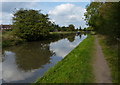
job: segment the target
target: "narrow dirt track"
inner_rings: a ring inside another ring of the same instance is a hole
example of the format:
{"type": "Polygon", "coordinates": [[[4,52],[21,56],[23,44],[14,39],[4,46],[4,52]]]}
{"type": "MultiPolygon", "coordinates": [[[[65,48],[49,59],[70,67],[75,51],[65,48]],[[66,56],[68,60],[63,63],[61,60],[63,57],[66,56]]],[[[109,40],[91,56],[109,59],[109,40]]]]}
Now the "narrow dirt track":
{"type": "Polygon", "coordinates": [[[93,70],[96,81],[95,83],[112,83],[112,80],[109,65],[108,67],[107,61],[106,61],[102,52],[101,46],[99,44],[97,36],[95,36],[95,53],[93,61],[93,70]]]}

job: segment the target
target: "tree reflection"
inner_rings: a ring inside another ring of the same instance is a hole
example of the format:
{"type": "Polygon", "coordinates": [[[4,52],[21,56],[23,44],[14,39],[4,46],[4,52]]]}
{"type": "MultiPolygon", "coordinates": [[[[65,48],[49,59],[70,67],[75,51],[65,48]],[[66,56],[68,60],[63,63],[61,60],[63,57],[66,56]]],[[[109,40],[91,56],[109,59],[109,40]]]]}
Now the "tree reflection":
{"type": "Polygon", "coordinates": [[[48,63],[50,63],[50,56],[55,54],[51,51],[50,50],[49,44],[52,42],[54,42],[60,40],[60,39],[68,37],[68,39],[71,43],[72,42],[75,40],[75,35],[62,35],[58,38],[54,38],[51,40],[40,41],[32,42],[27,43],[16,46],[14,46],[9,48],[3,49],[9,51],[10,51],[14,53],[15,53],[16,65],[17,63],[18,68],[24,71],[28,71],[33,69],[37,69],[42,67],[42,65],[44,65],[48,63]]]}
{"type": "Polygon", "coordinates": [[[26,71],[34,69],[39,69],[37,68],[43,67],[41,66],[47,63],[49,63],[50,57],[50,56],[54,53],[50,51],[49,48],[49,44],[47,43],[33,42],[30,43],[29,43],[22,45],[16,47],[18,48],[14,47],[16,48],[13,47],[11,51],[15,53],[16,63],[18,66],[18,68],[23,70],[26,71]]]}
{"type": "Polygon", "coordinates": [[[84,36],[88,35],[86,34],[88,33],[84,32],[84,36]]]}
{"type": "Polygon", "coordinates": [[[81,34],[79,36],[81,40],[82,35],[81,37],[81,34]]]}
{"type": "Polygon", "coordinates": [[[70,35],[67,39],[70,41],[68,42],[73,42],[75,39],[75,35],[71,36],[70,35]]]}

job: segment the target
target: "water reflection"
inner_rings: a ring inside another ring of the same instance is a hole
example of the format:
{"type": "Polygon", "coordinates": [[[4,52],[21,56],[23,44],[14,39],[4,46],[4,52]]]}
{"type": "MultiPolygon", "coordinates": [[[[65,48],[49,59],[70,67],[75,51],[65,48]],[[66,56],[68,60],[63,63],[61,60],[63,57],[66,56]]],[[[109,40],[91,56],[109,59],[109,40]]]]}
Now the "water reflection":
{"type": "Polygon", "coordinates": [[[75,40],[75,36],[71,36],[67,38],[69,41],[69,42],[73,42],[75,40]]]}
{"type": "Polygon", "coordinates": [[[81,35],[79,35],[79,36],[81,40],[81,35]]]}
{"type": "Polygon", "coordinates": [[[4,81],[10,82],[11,81],[15,81],[25,79],[26,77],[30,77],[32,74],[33,76],[32,72],[25,72],[18,69],[17,66],[19,64],[16,64],[16,59],[13,57],[15,57],[15,53],[9,52],[10,51],[5,51],[5,61],[3,63],[3,75],[4,81]]]}
{"type": "Polygon", "coordinates": [[[16,53],[16,62],[18,66],[18,68],[20,68],[25,71],[26,71],[39,68],[40,66],[46,64],[48,61],[49,63],[50,57],[48,56],[52,56],[53,52],[52,54],[52,51],[49,50],[49,44],[45,44],[37,42],[31,42],[33,43],[29,43],[25,45],[17,47],[18,48],[12,51],[15,53],[16,53]]]}
{"type": "Polygon", "coordinates": [[[2,66],[3,64],[3,81],[6,82],[10,82],[29,83],[34,81],[39,77],[43,75],[51,66],[53,66],[64,57],[74,48],[84,39],[87,37],[83,35],[79,36],[75,36],[75,35],[73,36],[68,36],[67,38],[54,41],[53,40],[49,41],[35,42],[30,42],[22,45],[11,47],[6,49],[5,48],[3,53],[4,58],[3,61],[4,59],[2,66]]]}
{"type": "Polygon", "coordinates": [[[62,57],[66,56],[69,52],[79,44],[86,36],[82,35],[82,38],[78,37],[80,36],[75,36],[74,39],[74,41],[72,42],[69,41],[68,38],[60,40],[57,42],[51,43],[50,46],[50,50],[53,50],[51,51],[56,52],[54,53],[58,56],[62,56],[62,57]]]}

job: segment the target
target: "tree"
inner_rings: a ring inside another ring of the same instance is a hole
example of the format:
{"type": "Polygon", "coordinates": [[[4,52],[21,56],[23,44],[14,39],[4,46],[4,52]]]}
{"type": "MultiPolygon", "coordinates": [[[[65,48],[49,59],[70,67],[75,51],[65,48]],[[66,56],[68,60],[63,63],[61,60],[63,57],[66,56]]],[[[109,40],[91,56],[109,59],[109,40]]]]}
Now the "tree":
{"type": "Polygon", "coordinates": [[[80,25],[79,31],[83,31],[82,30],[80,25]]]}
{"type": "Polygon", "coordinates": [[[115,2],[117,3],[110,2],[112,3],[108,2],[110,3],[104,3],[99,10],[99,14],[102,18],[104,20],[103,25],[103,29],[101,26],[101,28],[99,28],[100,33],[101,33],[108,36],[110,38],[108,39],[112,39],[111,40],[116,42],[117,39],[120,38],[120,34],[119,36],[120,32],[120,31],[119,27],[120,29],[119,21],[120,17],[119,14],[120,16],[119,10],[120,6],[120,2],[115,2]],[[101,31],[103,30],[104,32],[101,31]]]}
{"type": "Polygon", "coordinates": [[[120,26],[119,23],[120,15],[119,17],[120,13],[119,11],[120,5],[119,6],[120,2],[103,2],[105,3],[99,2],[93,2],[89,5],[88,5],[86,9],[87,9],[87,13],[86,11],[85,16],[86,18],[85,19],[87,23],[90,27],[94,28],[94,29],[97,33],[102,34],[108,37],[106,38],[111,41],[108,42],[118,42],[116,41],[120,39],[120,34],[119,36],[120,32],[120,28],[119,30],[120,26]]]}
{"type": "Polygon", "coordinates": [[[85,29],[88,31],[93,31],[93,27],[90,27],[90,26],[85,29]]]}
{"type": "Polygon", "coordinates": [[[49,34],[49,30],[50,26],[49,24],[50,24],[48,20],[48,15],[43,15],[45,14],[40,13],[40,11],[34,10],[27,10],[21,9],[19,10],[14,13],[13,22],[13,26],[15,34],[19,37],[23,38],[27,40],[37,40],[42,38],[48,35],[49,34]]]}
{"type": "Polygon", "coordinates": [[[96,31],[98,27],[97,26],[97,20],[99,20],[99,9],[103,3],[101,2],[93,2],[89,5],[88,5],[86,9],[88,11],[83,15],[85,15],[85,19],[87,23],[87,25],[92,26],[96,31]]]}
{"type": "Polygon", "coordinates": [[[86,31],[88,29],[84,28],[83,31],[86,31]]]}
{"type": "Polygon", "coordinates": [[[67,31],[67,27],[63,26],[62,29],[63,31],[67,31]]]}
{"type": "Polygon", "coordinates": [[[71,24],[67,27],[69,27],[69,31],[75,31],[75,26],[72,24],[71,24]]]}
{"type": "Polygon", "coordinates": [[[76,30],[77,31],[79,31],[78,27],[76,30]]]}

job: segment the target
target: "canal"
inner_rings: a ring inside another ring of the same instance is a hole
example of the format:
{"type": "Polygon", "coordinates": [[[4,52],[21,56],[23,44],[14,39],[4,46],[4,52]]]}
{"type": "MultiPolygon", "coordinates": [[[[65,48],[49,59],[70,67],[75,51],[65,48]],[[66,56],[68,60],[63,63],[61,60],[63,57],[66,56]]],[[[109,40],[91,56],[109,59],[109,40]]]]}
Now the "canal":
{"type": "Polygon", "coordinates": [[[83,40],[88,36],[84,35],[72,35],[68,37],[63,38],[58,40],[48,40],[42,41],[30,42],[16,46],[14,46],[3,49],[3,53],[2,68],[3,83],[31,83],[33,82],[40,77],[42,77],[47,70],[51,67],[55,65],[57,62],[61,60],[71,51],[83,40]]]}

